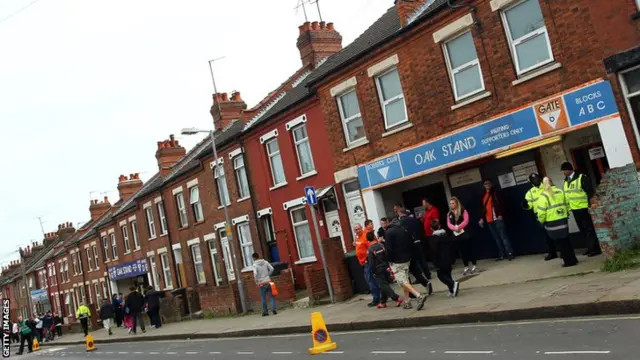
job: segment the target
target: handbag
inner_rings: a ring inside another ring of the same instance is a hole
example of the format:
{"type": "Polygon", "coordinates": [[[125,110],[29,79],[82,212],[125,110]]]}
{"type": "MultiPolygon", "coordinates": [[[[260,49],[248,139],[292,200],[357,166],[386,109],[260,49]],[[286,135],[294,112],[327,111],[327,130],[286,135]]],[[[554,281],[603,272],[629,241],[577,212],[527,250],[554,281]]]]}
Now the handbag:
{"type": "Polygon", "coordinates": [[[271,292],[273,296],[277,296],[279,293],[276,284],[273,282],[269,282],[270,286],[271,292]]]}

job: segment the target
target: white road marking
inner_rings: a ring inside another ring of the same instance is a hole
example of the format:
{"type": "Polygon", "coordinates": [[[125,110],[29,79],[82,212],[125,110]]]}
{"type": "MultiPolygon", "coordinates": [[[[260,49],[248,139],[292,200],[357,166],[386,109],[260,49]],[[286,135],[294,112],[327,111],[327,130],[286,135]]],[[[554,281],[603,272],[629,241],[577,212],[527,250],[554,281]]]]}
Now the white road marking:
{"type": "Polygon", "coordinates": [[[327,351],[329,352],[325,352],[324,354],[344,354],[344,351],[327,351]]]}
{"type": "Polygon", "coordinates": [[[186,354],[191,355],[199,354],[199,352],[186,352],[186,354]]]}
{"type": "Polygon", "coordinates": [[[143,352],[141,352],[137,351],[139,352],[134,352],[134,354],[143,354],[143,352]]]}
{"type": "Polygon", "coordinates": [[[106,354],[113,354],[113,352],[106,352],[106,354]]]}
{"type": "Polygon", "coordinates": [[[382,354],[391,355],[398,354],[396,355],[402,354],[406,354],[406,351],[371,351],[371,354],[382,354]]]}
{"type": "Polygon", "coordinates": [[[445,351],[445,354],[493,354],[493,351],[445,351]]]}
{"type": "Polygon", "coordinates": [[[118,352],[118,354],[128,354],[128,352],[118,352]]]}
{"type": "Polygon", "coordinates": [[[546,352],[543,354],[548,355],[564,355],[583,354],[608,354],[611,352],[609,351],[557,351],[555,352],[546,352]]]}
{"type": "Polygon", "coordinates": [[[153,355],[157,355],[160,353],[158,352],[149,352],[149,354],[153,355]]]}
{"type": "Polygon", "coordinates": [[[178,353],[176,352],[166,352],[167,355],[175,355],[178,353]]]}
{"type": "Polygon", "coordinates": [[[288,355],[294,353],[292,352],[272,352],[272,354],[279,355],[288,355]]]}
{"type": "Polygon", "coordinates": [[[215,355],[216,354],[221,354],[221,352],[209,352],[209,354],[215,355]]]}
{"type": "Polygon", "coordinates": [[[253,352],[237,352],[238,355],[252,355],[255,353],[253,352]]]}

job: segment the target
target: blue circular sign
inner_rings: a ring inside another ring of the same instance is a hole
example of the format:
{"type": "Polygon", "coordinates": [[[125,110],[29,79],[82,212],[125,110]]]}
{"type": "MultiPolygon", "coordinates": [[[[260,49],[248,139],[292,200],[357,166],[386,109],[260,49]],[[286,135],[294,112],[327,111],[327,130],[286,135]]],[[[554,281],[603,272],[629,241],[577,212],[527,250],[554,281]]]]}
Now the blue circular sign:
{"type": "Polygon", "coordinates": [[[320,343],[323,343],[327,341],[328,335],[326,331],[322,329],[315,331],[314,336],[315,340],[320,343]]]}

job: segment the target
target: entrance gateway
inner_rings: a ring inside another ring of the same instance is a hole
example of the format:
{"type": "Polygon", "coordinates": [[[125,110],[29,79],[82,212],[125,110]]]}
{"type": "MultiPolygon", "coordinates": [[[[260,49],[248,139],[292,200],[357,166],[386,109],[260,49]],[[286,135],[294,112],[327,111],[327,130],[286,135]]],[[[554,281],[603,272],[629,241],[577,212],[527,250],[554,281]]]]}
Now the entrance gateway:
{"type": "MultiPolygon", "coordinates": [[[[477,224],[482,210],[483,180],[490,179],[508,201],[505,211],[509,217],[507,224],[516,251],[521,254],[545,251],[544,239],[539,244],[535,233],[536,221],[530,211],[522,208],[521,201],[529,188],[528,175],[533,171],[551,177],[557,185],[564,180],[559,168],[562,161],[570,161],[581,171],[587,173],[596,186],[606,169],[627,165],[632,159],[610,83],[602,80],[597,80],[518,108],[482,123],[450,133],[358,166],[358,179],[362,190],[367,216],[375,222],[390,213],[393,203],[402,202],[419,217],[422,210],[420,200],[426,195],[439,210],[443,219],[447,209],[445,198],[456,195],[470,212],[473,225],[477,224]],[[440,171],[455,167],[453,171],[440,171]]],[[[476,229],[488,239],[478,239],[478,247],[487,248],[483,257],[490,257],[496,247],[487,229],[476,229]]]]}

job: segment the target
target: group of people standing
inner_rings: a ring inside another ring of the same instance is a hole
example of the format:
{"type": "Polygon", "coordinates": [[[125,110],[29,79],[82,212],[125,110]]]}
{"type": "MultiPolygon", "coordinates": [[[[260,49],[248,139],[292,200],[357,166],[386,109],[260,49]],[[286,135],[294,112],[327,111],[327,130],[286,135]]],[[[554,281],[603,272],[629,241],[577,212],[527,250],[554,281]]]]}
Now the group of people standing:
{"type": "Polygon", "coordinates": [[[53,315],[50,310],[43,314],[33,315],[26,319],[19,315],[17,321],[12,324],[11,329],[11,340],[16,343],[20,343],[20,348],[17,355],[21,355],[24,351],[25,343],[30,354],[33,350],[33,340],[36,339],[40,342],[44,342],[53,341],[57,333],[58,337],[62,336],[62,326],[63,320],[59,314],[53,315]]]}
{"type": "Polygon", "coordinates": [[[106,298],[100,309],[100,318],[105,329],[111,336],[114,325],[118,328],[124,327],[128,330],[129,334],[136,334],[138,325],[144,334],[146,332],[144,320],[142,315],[145,311],[149,317],[150,323],[152,328],[160,328],[162,325],[160,314],[160,299],[164,297],[164,292],[157,291],[151,286],[147,287],[145,294],[140,293],[136,286],[131,286],[129,294],[124,298],[122,293],[113,295],[111,301],[106,298]]]}

